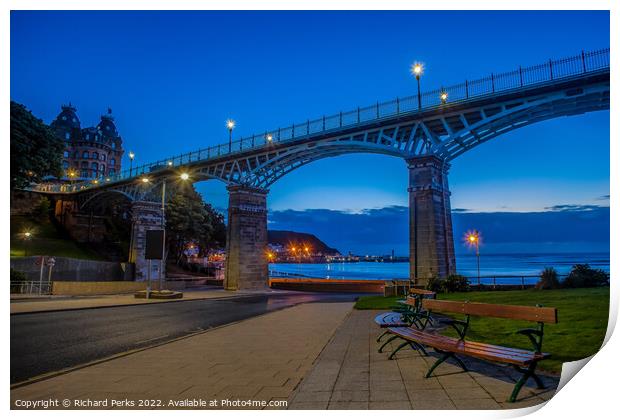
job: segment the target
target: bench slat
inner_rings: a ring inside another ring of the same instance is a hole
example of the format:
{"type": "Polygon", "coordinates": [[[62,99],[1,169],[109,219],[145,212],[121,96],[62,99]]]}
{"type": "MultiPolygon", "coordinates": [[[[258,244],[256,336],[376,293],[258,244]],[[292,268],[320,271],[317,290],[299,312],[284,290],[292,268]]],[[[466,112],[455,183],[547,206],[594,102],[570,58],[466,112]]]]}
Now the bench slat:
{"type": "Polygon", "coordinates": [[[537,353],[530,351],[510,348],[469,341],[462,341],[455,338],[448,337],[411,328],[389,328],[390,332],[403,338],[445,351],[477,357],[492,361],[526,366],[536,360],[541,360],[550,356],[546,353],[537,353]]]}
{"type": "Polygon", "coordinates": [[[424,309],[457,313],[468,315],[494,317],[536,322],[553,323],[557,323],[557,308],[538,307],[481,303],[471,303],[465,302],[425,299],[422,303],[424,309]]]}

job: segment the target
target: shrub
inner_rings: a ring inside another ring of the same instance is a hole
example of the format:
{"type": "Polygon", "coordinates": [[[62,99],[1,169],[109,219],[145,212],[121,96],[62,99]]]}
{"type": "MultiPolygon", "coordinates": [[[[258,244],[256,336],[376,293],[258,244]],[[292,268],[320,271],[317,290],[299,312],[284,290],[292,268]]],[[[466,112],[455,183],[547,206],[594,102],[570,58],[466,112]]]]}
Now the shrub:
{"type": "Polygon", "coordinates": [[[444,281],[435,275],[434,277],[429,278],[426,287],[426,289],[432,291],[436,293],[439,293],[444,291],[444,281]]]}
{"type": "Polygon", "coordinates": [[[45,221],[49,216],[51,205],[50,200],[46,197],[42,197],[33,209],[33,216],[37,218],[37,219],[41,221],[45,221]]]}
{"type": "Polygon", "coordinates": [[[535,287],[540,290],[555,289],[559,288],[560,284],[558,278],[558,274],[556,270],[552,267],[546,267],[541,273],[540,278],[535,287]]]}
{"type": "Polygon", "coordinates": [[[587,264],[575,264],[572,268],[569,274],[562,284],[562,287],[569,288],[573,288],[596,287],[609,285],[609,274],[600,269],[593,269],[587,264]]]}
{"type": "Polygon", "coordinates": [[[11,293],[14,293],[12,292],[18,293],[20,290],[21,285],[26,282],[26,278],[24,274],[24,273],[21,272],[13,269],[14,268],[10,268],[10,285],[11,293]]]}
{"type": "Polygon", "coordinates": [[[469,280],[464,276],[456,274],[450,274],[444,281],[444,288],[443,286],[445,292],[463,292],[469,290],[469,280]]]}

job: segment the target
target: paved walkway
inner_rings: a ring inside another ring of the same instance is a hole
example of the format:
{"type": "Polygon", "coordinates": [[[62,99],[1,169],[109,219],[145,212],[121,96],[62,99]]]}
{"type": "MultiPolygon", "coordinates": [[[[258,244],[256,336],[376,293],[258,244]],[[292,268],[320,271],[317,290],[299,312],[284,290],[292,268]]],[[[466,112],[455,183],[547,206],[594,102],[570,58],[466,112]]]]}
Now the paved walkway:
{"type": "Polygon", "coordinates": [[[395,360],[388,360],[389,353],[378,354],[376,339],[381,331],[372,320],[379,311],[364,311],[354,310],[340,327],[318,358],[313,369],[290,398],[289,409],[489,409],[516,408],[537,405],[551,398],[555,392],[559,377],[543,377],[543,381],[550,386],[545,392],[524,386],[516,403],[505,403],[515,383],[515,374],[513,369],[464,358],[471,371],[464,374],[458,367],[445,363],[436,370],[437,377],[427,378],[422,377],[437,358],[432,353],[426,358],[410,349],[402,349],[395,360]]]}
{"type": "Polygon", "coordinates": [[[235,291],[228,291],[221,289],[203,290],[183,290],[183,298],[171,300],[143,299],[137,299],[132,294],[127,294],[73,297],[67,296],[52,296],[25,298],[21,295],[13,295],[10,306],[11,310],[11,314],[74,309],[95,308],[115,306],[122,306],[142,304],[159,304],[172,301],[187,300],[195,300],[244,296],[254,294],[265,294],[286,293],[286,291],[271,290],[261,291],[249,291],[245,292],[235,291]]]}
{"type": "Polygon", "coordinates": [[[273,312],[167,344],[139,352],[11,390],[11,404],[14,409],[16,400],[70,399],[73,406],[75,399],[89,400],[115,399],[119,400],[160,399],[166,408],[176,408],[168,406],[168,402],[196,398],[209,399],[249,399],[263,401],[285,401],[309,370],[325,345],[352,308],[352,303],[311,303],[273,312]]]}

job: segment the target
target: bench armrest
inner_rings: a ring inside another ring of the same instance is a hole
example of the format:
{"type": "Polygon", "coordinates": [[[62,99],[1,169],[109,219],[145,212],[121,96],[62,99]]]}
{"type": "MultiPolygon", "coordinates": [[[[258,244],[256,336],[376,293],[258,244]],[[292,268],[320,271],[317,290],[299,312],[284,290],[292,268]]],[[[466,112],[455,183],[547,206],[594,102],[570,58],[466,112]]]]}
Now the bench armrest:
{"type": "Polygon", "coordinates": [[[465,337],[469,324],[469,316],[468,316],[466,321],[450,319],[444,320],[440,320],[441,323],[446,324],[454,328],[462,341],[465,337]]]}
{"type": "Polygon", "coordinates": [[[524,335],[528,337],[534,347],[535,351],[539,353],[541,352],[542,346],[543,333],[542,329],[526,328],[528,329],[521,329],[515,333],[524,335]]]}

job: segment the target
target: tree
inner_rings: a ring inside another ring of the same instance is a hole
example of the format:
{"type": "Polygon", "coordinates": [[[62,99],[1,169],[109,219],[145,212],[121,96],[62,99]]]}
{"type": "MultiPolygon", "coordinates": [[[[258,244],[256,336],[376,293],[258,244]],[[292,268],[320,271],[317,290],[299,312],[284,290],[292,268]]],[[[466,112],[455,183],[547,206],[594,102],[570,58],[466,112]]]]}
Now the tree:
{"type": "Polygon", "coordinates": [[[183,255],[187,243],[193,243],[199,246],[201,256],[205,255],[209,249],[221,246],[225,243],[225,234],[224,217],[209,204],[205,203],[199,193],[198,194],[192,185],[179,188],[166,206],[166,235],[170,251],[170,255],[174,255],[176,262],[179,263],[183,255]]]}
{"type": "Polygon", "coordinates": [[[609,285],[609,274],[600,269],[593,269],[587,264],[575,264],[572,268],[569,274],[562,284],[562,287],[569,288],[594,287],[609,285]]]}
{"type": "Polygon", "coordinates": [[[62,176],[61,158],[64,147],[63,141],[56,136],[50,127],[34,116],[24,105],[11,101],[10,126],[11,159],[10,163],[11,179],[11,188],[22,188],[33,182],[39,182],[45,175],[62,176]]]}

